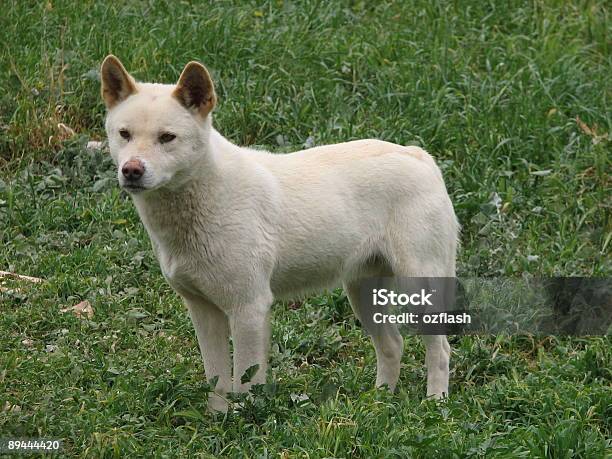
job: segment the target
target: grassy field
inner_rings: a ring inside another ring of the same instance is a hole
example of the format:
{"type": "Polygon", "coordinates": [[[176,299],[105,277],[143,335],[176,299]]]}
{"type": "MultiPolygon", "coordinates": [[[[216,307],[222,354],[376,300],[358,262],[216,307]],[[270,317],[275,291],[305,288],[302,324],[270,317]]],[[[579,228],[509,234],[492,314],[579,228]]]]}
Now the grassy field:
{"type": "Polygon", "coordinates": [[[193,328],[177,296],[164,282],[145,233],[128,198],[115,184],[115,172],[107,153],[86,150],[87,140],[103,138],[104,109],[99,96],[99,63],[112,51],[138,79],[174,82],[186,61],[198,59],[210,68],[220,96],[214,124],[235,143],[263,146],[277,152],[365,137],[425,146],[439,161],[463,229],[458,273],[465,276],[518,276],[522,275],[611,276],[610,87],[612,68],[609,15],[603,1],[235,2],[35,2],[6,0],[0,18],[0,269],[42,278],[44,282],[6,281],[0,294],[0,438],[40,436],[63,439],[66,457],[484,457],[601,458],[611,454],[612,352],[610,337],[492,336],[452,337],[451,397],[444,404],[425,400],[424,350],[418,338],[408,338],[398,394],[372,390],[375,376],[374,352],[355,320],[341,290],[274,308],[272,383],[258,387],[255,400],[237,400],[235,413],[214,417],[206,413],[206,385],[193,328]],[[94,308],[91,318],[61,311],[85,300],[94,308]],[[72,137],[56,127],[60,122],[77,132],[72,137]]]}

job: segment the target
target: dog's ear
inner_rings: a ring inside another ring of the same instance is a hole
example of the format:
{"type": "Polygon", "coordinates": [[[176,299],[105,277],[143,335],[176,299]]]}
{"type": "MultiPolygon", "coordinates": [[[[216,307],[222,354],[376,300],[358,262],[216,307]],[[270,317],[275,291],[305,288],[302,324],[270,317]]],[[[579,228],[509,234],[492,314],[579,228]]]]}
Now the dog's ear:
{"type": "Polygon", "coordinates": [[[203,117],[206,117],[212,110],[216,103],[216,96],[212,80],[206,68],[200,63],[191,61],[186,65],[181,74],[173,94],[183,106],[189,109],[193,109],[203,117]]]}
{"type": "Polygon", "coordinates": [[[120,61],[114,55],[108,55],[103,62],[101,68],[101,95],[108,110],[131,95],[136,92],[136,84],[134,79],[127,72],[120,61]]]}

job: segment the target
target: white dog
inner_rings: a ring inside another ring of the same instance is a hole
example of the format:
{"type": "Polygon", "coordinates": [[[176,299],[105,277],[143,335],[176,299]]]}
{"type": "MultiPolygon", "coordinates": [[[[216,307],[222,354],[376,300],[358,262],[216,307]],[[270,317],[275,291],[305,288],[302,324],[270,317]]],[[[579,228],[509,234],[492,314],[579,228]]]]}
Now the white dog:
{"type": "MultiPolygon", "coordinates": [[[[151,240],[165,278],[186,302],[197,335],[207,378],[219,378],[208,403],[211,410],[227,410],[226,392],[247,392],[252,384],[265,382],[270,333],[270,309],[274,299],[287,298],[343,284],[356,316],[369,313],[359,296],[360,278],[377,274],[412,277],[438,276],[454,277],[458,226],[440,171],[429,154],[419,147],[406,147],[378,140],[360,140],[281,155],[235,146],[212,127],[211,113],[216,103],[215,89],[207,69],[195,61],[186,65],[176,85],[136,83],[116,57],[110,55],[101,66],[102,95],[108,111],[106,126],[111,154],[118,167],[119,184],[130,193],[151,240]],[[242,384],[241,377],[253,364],[259,367],[250,381],[242,384]],[[229,339],[231,334],[233,342],[233,385],[229,339]]],[[[376,385],[396,388],[404,342],[396,328],[387,328],[385,333],[372,335],[377,358],[376,385]]],[[[428,396],[441,397],[447,392],[450,348],[445,336],[425,336],[428,396]]]]}

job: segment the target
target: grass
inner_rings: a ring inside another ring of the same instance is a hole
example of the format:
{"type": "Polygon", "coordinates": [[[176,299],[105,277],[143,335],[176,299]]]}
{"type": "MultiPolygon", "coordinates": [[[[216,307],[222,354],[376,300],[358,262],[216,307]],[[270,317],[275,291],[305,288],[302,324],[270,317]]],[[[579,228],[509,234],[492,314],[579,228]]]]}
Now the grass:
{"type": "Polygon", "coordinates": [[[175,82],[185,62],[196,58],[210,67],[219,92],[215,125],[234,142],[280,151],[367,137],[424,146],[438,158],[463,228],[459,270],[463,276],[565,275],[610,276],[610,214],[610,74],[609,15],[604,2],[333,2],[226,2],[193,4],[188,2],[9,2],[0,16],[0,206],[0,269],[45,278],[43,283],[6,282],[0,296],[0,436],[64,438],[66,456],[101,457],[257,457],[603,457],[610,453],[612,356],[609,337],[483,336],[452,337],[452,394],[446,403],[425,402],[424,351],[419,339],[408,337],[398,394],[374,391],[374,356],[341,291],[275,307],[271,362],[274,382],[261,387],[255,400],[245,400],[235,413],[215,418],[205,412],[207,386],[192,327],[178,298],[163,281],[145,233],[128,198],[115,186],[113,167],[106,153],[86,151],[86,140],[103,138],[104,111],[99,96],[98,65],[112,51],[138,79],[175,82]],[[95,312],[89,320],[59,310],[89,300],[95,312]],[[69,125],[78,134],[67,140],[56,124],[69,125]]]}

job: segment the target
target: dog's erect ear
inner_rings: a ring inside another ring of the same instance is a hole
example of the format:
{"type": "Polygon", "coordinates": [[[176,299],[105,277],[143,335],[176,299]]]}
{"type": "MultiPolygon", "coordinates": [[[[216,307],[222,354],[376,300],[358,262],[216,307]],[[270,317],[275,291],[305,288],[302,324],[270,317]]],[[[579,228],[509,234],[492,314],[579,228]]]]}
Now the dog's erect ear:
{"type": "Polygon", "coordinates": [[[212,110],[216,103],[216,96],[212,80],[207,70],[204,66],[197,62],[192,61],[187,64],[181,74],[175,90],[173,94],[179,101],[184,106],[189,109],[193,109],[203,117],[207,116],[212,110]]]}
{"type": "Polygon", "coordinates": [[[108,55],[103,62],[101,68],[101,95],[108,110],[131,95],[136,92],[136,87],[135,80],[130,76],[121,63],[114,55],[108,55]]]}

